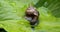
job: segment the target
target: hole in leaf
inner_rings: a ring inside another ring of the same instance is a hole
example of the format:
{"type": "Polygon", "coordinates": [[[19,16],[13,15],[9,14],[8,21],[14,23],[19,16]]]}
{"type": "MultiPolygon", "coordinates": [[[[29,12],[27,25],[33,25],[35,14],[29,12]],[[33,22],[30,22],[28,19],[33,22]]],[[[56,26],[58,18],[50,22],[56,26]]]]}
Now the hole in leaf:
{"type": "Polygon", "coordinates": [[[7,32],[4,28],[0,28],[0,32],[7,32]]]}

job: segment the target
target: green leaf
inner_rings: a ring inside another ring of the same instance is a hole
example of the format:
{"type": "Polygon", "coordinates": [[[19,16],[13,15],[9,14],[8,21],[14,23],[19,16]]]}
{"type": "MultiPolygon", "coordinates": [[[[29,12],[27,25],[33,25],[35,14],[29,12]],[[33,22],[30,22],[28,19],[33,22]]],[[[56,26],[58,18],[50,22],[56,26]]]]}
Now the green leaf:
{"type": "Polygon", "coordinates": [[[0,0],[0,28],[4,28],[7,32],[60,32],[60,0],[0,0]],[[39,18],[39,22],[40,21],[38,26],[35,27],[35,30],[32,30],[30,24],[28,23],[30,22],[25,19],[24,18],[25,12],[27,8],[29,5],[30,4],[34,5],[34,7],[36,7],[40,14],[39,18]]]}

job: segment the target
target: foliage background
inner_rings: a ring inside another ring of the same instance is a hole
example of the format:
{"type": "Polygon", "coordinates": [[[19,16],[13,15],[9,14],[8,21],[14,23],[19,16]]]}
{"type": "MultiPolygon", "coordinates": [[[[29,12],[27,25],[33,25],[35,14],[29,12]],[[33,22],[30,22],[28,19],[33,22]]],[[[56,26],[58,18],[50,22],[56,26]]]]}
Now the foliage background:
{"type": "Polygon", "coordinates": [[[60,32],[60,0],[0,0],[0,28],[4,28],[6,31],[11,32],[60,32]],[[24,19],[23,15],[24,16],[25,9],[26,10],[30,3],[34,3],[33,4],[37,9],[40,13],[39,20],[40,22],[38,26],[36,26],[34,31],[31,29],[28,21],[24,19]]]}

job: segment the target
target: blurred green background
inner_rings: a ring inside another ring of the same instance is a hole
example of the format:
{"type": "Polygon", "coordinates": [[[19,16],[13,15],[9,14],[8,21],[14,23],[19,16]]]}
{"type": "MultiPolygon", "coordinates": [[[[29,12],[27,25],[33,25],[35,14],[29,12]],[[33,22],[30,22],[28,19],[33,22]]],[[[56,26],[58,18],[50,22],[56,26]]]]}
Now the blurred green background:
{"type": "Polygon", "coordinates": [[[60,0],[0,0],[0,28],[3,28],[8,32],[60,32],[60,0]],[[39,22],[40,21],[38,26],[36,26],[34,31],[30,28],[29,22],[26,20],[25,20],[23,16],[24,16],[24,12],[25,12],[30,3],[33,3],[34,7],[36,7],[40,14],[39,18],[39,22]]]}

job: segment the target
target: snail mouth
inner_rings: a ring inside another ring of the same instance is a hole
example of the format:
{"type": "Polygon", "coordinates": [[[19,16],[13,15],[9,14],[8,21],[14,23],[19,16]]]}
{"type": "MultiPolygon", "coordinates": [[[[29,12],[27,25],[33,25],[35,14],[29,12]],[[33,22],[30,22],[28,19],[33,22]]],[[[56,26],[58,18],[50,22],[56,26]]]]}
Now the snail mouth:
{"type": "Polygon", "coordinates": [[[0,32],[7,32],[4,28],[0,28],[0,32]]]}

